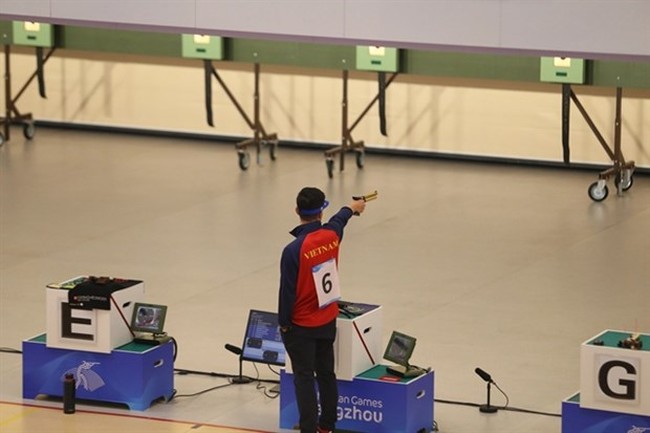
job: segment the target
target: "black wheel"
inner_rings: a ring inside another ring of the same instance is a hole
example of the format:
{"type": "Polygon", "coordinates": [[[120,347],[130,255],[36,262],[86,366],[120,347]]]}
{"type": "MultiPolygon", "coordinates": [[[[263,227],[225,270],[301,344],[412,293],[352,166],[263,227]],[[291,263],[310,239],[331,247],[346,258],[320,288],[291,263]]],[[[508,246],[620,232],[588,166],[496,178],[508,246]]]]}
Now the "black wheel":
{"type": "Polygon", "coordinates": [[[600,202],[607,198],[608,194],[608,189],[607,185],[603,185],[603,187],[599,189],[599,182],[594,182],[589,186],[588,191],[589,196],[593,201],[600,202]]]}
{"type": "Polygon", "coordinates": [[[334,165],[334,160],[330,158],[326,159],[326,165],[329,179],[333,177],[334,165]]]}
{"type": "Polygon", "coordinates": [[[249,152],[238,152],[239,164],[240,169],[242,170],[246,170],[249,168],[250,164],[250,156],[249,152]]]}
{"type": "Polygon", "coordinates": [[[614,181],[617,188],[619,187],[620,182],[622,191],[626,191],[630,189],[632,187],[633,183],[633,178],[631,174],[627,172],[623,177],[620,173],[615,176],[615,177],[614,181]]]}
{"type": "Polygon", "coordinates": [[[276,159],[276,155],[277,143],[273,142],[271,142],[269,146],[269,151],[270,159],[273,161],[277,160],[276,159]]]}
{"type": "Polygon", "coordinates": [[[23,126],[23,134],[25,138],[31,140],[35,135],[35,126],[33,122],[25,122],[23,126]]]}
{"type": "Polygon", "coordinates": [[[356,154],[356,163],[357,167],[361,169],[364,167],[365,157],[365,151],[357,151],[356,154]]]}

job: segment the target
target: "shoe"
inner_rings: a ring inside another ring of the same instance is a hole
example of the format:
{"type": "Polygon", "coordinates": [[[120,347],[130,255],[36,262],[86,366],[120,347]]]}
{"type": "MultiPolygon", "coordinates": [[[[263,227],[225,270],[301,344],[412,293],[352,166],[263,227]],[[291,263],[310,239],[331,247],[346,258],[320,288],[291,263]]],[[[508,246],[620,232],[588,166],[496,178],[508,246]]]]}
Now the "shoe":
{"type": "Polygon", "coordinates": [[[317,432],[315,433],[332,433],[332,431],[330,430],[326,430],[320,427],[317,427],[317,432]]]}

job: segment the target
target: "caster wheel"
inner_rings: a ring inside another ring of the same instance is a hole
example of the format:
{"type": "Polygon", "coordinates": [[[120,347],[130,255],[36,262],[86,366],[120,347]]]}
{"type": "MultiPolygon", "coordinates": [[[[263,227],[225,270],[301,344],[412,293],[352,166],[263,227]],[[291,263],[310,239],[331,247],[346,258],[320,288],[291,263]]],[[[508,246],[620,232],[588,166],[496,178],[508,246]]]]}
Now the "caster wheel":
{"type": "Polygon", "coordinates": [[[238,152],[238,156],[239,160],[238,159],[240,169],[242,170],[246,170],[249,168],[250,164],[250,154],[247,152],[238,152]]]}
{"type": "Polygon", "coordinates": [[[335,160],[327,158],[329,159],[326,159],[326,165],[329,179],[333,177],[334,165],[334,161],[335,160]]]}
{"type": "Polygon", "coordinates": [[[365,151],[360,151],[356,152],[356,163],[357,167],[361,169],[364,167],[365,157],[365,151]]]}
{"type": "Polygon", "coordinates": [[[35,126],[33,122],[26,122],[23,126],[23,134],[25,138],[31,140],[35,135],[35,126]]]}
{"type": "Polygon", "coordinates": [[[608,188],[605,184],[601,189],[599,186],[599,182],[594,182],[589,186],[588,191],[589,196],[593,201],[600,202],[607,198],[608,194],[608,188]]]}
{"type": "Polygon", "coordinates": [[[0,134],[0,146],[4,145],[5,139],[4,135],[1,132],[0,134]]]}
{"type": "Polygon", "coordinates": [[[617,174],[614,181],[617,188],[618,188],[620,183],[622,191],[626,191],[630,189],[632,187],[633,183],[633,178],[631,174],[627,173],[625,175],[617,174]]]}

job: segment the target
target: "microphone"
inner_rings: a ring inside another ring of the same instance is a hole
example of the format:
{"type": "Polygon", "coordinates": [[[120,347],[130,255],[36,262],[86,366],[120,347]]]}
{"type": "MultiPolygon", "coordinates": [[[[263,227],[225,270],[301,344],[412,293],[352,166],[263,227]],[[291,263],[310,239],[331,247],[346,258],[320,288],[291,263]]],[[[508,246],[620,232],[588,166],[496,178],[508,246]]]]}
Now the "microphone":
{"type": "Polygon", "coordinates": [[[480,368],[476,368],[475,371],[476,374],[480,376],[483,380],[489,383],[494,383],[494,382],[491,377],[492,376],[480,368]]]}
{"type": "Polygon", "coordinates": [[[242,353],[242,349],[236,346],[229,344],[225,344],[225,349],[236,355],[240,356],[242,353]]]}
{"type": "Polygon", "coordinates": [[[491,405],[490,398],[491,384],[495,384],[497,386],[495,382],[492,380],[491,375],[486,372],[480,368],[475,368],[475,373],[481,377],[487,384],[487,404],[479,406],[480,412],[485,413],[494,413],[498,411],[497,407],[491,405]]]}

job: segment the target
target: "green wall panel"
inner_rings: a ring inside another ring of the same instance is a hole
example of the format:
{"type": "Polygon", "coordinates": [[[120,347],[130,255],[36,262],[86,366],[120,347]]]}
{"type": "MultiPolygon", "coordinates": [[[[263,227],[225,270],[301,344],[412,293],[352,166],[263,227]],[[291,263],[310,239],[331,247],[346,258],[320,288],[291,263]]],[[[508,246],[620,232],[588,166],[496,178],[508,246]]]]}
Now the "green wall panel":
{"type": "Polygon", "coordinates": [[[256,62],[277,65],[340,70],[346,68],[354,68],[355,48],[351,46],[325,45],[291,42],[286,42],[240,39],[229,39],[230,49],[229,60],[244,62],[256,62]]]}
{"type": "Polygon", "coordinates": [[[3,45],[6,44],[10,44],[12,43],[13,25],[11,21],[0,21],[0,41],[3,45]]]}
{"type": "Polygon", "coordinates": [[[119,53],[139,55],[170,57],[181,57],[181,39],[179,34],[131,31],[97,28],[89,28],[70,26],[58,27],[59,33],[56,38],[57,46],[67,49],[89,51],[119,53]]]}
{"type": "Polygon", "coordinates": [[[634,88],[650,88],[650,62],[642,63],[617,62],[613,61],[603,62],[605,61],[592,61],[593,69],[592,71],[594,84],[606,83],[605,85],[613,87],[634,88]]]}
{"type": "Polygon", "coordinates": [[[514,81],[539,81],[539,57],[482,55],[461,53],[444,53],[408,50],[405,54],[403,71],[410,74],[442,76],[449,77],[490,79],[514,81]]]}

